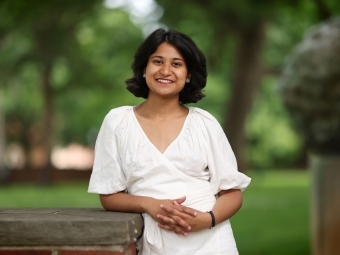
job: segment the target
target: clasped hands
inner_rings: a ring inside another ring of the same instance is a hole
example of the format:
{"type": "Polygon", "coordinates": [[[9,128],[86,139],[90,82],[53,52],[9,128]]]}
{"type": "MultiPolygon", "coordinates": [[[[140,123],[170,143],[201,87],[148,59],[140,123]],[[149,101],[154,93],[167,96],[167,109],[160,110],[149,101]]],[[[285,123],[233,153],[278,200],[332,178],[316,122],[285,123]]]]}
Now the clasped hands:
{"type": "Polygon", "coordinates": [[[150,207],[150,212],[148,212],[151,216],[155,220],[159,223],[158,226],[163,229],[174,232],[177,234],[187,236],[189,232],[199,231],[204,229],[208,229],[211,225],[211,217],[208,213],[199,211],[182,205],[181,204],[185,201],[186,197],[183,197],[178,199],[172,200],[155,200],[155,205],[150,207]]]}

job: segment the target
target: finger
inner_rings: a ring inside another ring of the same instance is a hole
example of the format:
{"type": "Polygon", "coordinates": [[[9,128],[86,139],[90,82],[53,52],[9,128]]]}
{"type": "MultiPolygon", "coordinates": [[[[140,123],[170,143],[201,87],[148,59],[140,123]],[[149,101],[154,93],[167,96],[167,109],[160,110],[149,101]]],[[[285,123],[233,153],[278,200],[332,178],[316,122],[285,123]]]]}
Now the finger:
{"type": "Polygon", "coordinates": [[[175,210],[173,207],[166,206],[162,204],[161,203],[160,207],[167,212],[171,214],[175,214],[174,215],[178,213],[177,207],[175,210]]]}
{"type": "Polygon", "coordinates": [[[176,203],[181,204],[186,200],[186,197],[184,196],[180,198],[174,200],[174,202],[178,202],[176,203]]]}
{"type": "Polygon", "coordinates": [[[180,217],[176,216],[169,217],[159,214],[157,216],[158,220],[159,218],[159,223],[162,224],[164,224],[174,226],[178,228],[178,227],[185,231],[189,231],[191,230],[191,226],[185,221],[180,217]]]}
{"type": "Polygon", "coordinates": [[[160,223],[166,224],[169,225],[173,225],[177,224],[174,219],[160,214],[157,214],[157,218],[159,219],[160,223]]]}
{"type": "Polygon", "coordinates": [[[163,229],[171,231],[175,231],[172,229],[174,228],[169,225],[159,223],[158,226],[163,229]]]}
{"type": "Polygon", "coordinates": [[[182,228],[186,231],[190,231],[191,230],[191,226],[184,220],[180,217],[176,216],[173,216],[172,219],[175,223],[177,227],[178,226],[182,228]]]}
{"type": "Polygon", "coordinates": [[[197,212],[194,209],[186,207],[179,205],[178,204],[176,208],[169,207],[162,204],[159,206],[167,212],[173,215],[177,215],[183,218],[186,216],[180,213],[184,213],[195,217],[197,216],[197,212]]]}
{"type": "Polygon", "coordinates": [[[181,228],[185,231],[189,231],[191,230],[191,226],[184,220],[181,217],[173,215],[174,216],[169,217],[159,214],[158,213],[157,217],[159,220],[159,222],[168,225],[174,225],[181,228]]]}
{"type": "Polygon", "coordinates": [[[195,217],[197,216],[197,211],[191,208],[185,207],[182,206],[182,210],[181,212],[188,214],[195,217]]]}

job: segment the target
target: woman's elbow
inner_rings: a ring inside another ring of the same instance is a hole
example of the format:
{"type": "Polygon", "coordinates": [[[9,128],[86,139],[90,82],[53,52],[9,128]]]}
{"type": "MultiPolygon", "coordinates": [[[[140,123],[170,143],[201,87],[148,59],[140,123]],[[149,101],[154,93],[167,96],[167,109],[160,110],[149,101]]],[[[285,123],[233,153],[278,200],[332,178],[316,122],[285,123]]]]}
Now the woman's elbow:
{"type": "Polygon", "coordinates": [[[238,192],[238,211],[242,206],[243,202],[243,198],[242,191],[240,190],[238,190],[237,194],[238,192]]]}
{"type": "Polygon", "coordinates": [[[236,210],[238,210],[242,207],[243,199],[242,191],[239,189],[233,189],[229,190],[223,190],[219,192],[219,196],[225,195],[227,196],[229,201],[232,201],[236,210]]]}
{"type": "Polygon", "coordinates": [[[107,210],[113,210],[110,207],[109,196],[111,195],[104,195],[100,194],[99,196],[100,202],[103,208],[107,210]]]}

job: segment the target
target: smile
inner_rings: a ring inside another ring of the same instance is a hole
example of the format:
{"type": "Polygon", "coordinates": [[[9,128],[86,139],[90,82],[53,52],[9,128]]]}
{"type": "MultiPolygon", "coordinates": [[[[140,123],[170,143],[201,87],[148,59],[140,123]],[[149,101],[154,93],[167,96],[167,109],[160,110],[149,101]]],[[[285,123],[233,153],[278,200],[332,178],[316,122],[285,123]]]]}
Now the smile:
{"type": "Polygon", "coordinates": [[[164,83],[168,84],[174,82],[172,80],[162,79],[156,79],[156,81],[160,83],[164,83]]]}

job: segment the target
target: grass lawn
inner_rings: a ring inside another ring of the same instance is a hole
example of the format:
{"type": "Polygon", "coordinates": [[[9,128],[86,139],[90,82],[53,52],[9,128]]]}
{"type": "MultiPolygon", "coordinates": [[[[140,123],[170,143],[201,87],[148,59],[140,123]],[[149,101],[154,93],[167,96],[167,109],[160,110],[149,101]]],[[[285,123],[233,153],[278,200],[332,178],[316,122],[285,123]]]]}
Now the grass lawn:
{"type": "Polygon", "coordinates": [[[310,185],[309,172],[305,171],[272,171],[249,174],[252,178],[252,183],[244,193],[243,207],[231,220],[236,241],[241,255],[310,255],[309,199],[309,189],[310,185]]]}
{"type": "Polygon", "coordinates": [[[98,195],[96,194],[91,194],[87,193],[87,187],[88,183],[64,183],[62,184],[57,184],[50,186],[24,185],[18,185],[0,186],[0,208],[6,207],[19,208],[58,208],[63,207],[76,208],[101,207],[98,195]]]}
{"type": "MultiPolygon", "coordinates": [[[[240,255],[310,255],[309,224],[309,190],[310,184],[308,171],[262,171],[248,174],[252,177],[252,183],[244,193],[243,207],[231,220],[235,237],[239,250],[240,255]]],[[[32,185],[18,185],[0,186],[0,208],[23,208],[28,207],[41,208],[56,207],[54,208],[69,207],[87,208],[90,207],[101,207],[99,202],[98,195],[87,193],[87,183],[65,183],[48,187],[44,187],[32,185]]]]}

